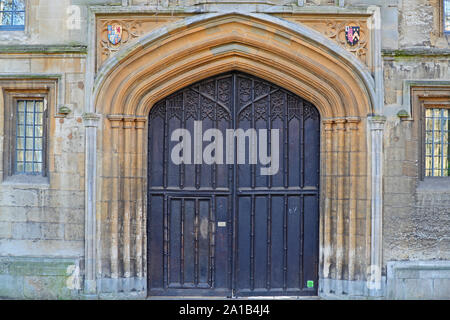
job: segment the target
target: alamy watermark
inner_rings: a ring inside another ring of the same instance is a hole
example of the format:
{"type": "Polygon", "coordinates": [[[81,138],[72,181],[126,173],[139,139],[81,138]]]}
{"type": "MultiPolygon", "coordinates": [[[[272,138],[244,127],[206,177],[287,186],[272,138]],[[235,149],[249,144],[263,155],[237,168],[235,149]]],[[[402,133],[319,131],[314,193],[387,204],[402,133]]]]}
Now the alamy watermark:
{"type": "Polygon", "coordinates": [[[80,6],[76,5],[71,5],[67,7],[66,12],[67,18],[66,22],[68,31],[69,30],[80,30],[81,28],[81,10],[80,6]]]}
{"type": "Polygon", "coordinates": [[[189,130],[180,128],[173,131],[171,137],[171,142],[179,142],[172,148],[171,155],[171,160],[175,165],[188,164],[205,165],[224,164],[231,165],[236,164],[241,165],[246,164],[247,156],[246,147],[248,141],[248,164],[254,165],[261,164],[260,174],[265,176],[270,175],[275,175],[279,172],[280,156],[279,129],[268,130],[263,128],[258,130],[251,128],[246,130],[242,129],[227,129],[224,137],[222,131],[218,129],[208,129],[203,133],[203,125],[201,121],[194,121],[194,130],[192,134],[189,130]],[[203,148],[204,142],[210,142],[207,146],[203,148]],[[270,146],[270,155],[269,152],[269,144],[270,146]]]}

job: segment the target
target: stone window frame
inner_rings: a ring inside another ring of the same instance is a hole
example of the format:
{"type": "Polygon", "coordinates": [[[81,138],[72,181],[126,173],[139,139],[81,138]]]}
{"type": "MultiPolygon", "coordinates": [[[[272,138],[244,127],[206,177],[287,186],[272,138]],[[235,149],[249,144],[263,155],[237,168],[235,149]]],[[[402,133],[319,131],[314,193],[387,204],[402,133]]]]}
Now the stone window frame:
{"type": "Polygon", "coordinates": [[[449,42],[450,38],[450,32],[445,32],[444,23],[445,25],[444,4],[444,0],[429,0],[429,4],[432,8],[433,22],[433,29],[431,35],[431,45],[440,48],[447,47],[447,43],[449,42]]]}
{"type": "Polygon", "coordinates": [[[442,35],[450,34],[450,30],[445,30],[445,22],[446,18],[445,13],[445,6],[446,6],[445,2],[448,1],[448,5],[450,6],[450,1],[446,0],[442,0],[440,4],[440,11],[439,9],[440,15],[439,20],[440,22],[441,20],[439,33],[442,35]]]}
{"type": "Polygon", "coordinates": [[[48,184],[49,175],[50,147],[50,123],[51,117],[56,109],[57,85],[57,80],[28,80],[19,79],[13,80],[0,81],[0,86],[2,88],[4,116],[3,131],[4,138],[3,147],[3,182],[14,183],[41,184],[48,184]],[[16,139],[15,132],[15,125],[16,101],[22,99],[40,99],[44,101],[46,109],[44,131],[44,144],[43,167],[42,174],[38,175],[19,174],[15,174],[14,166],[15,146],[16,139]]]}
{"type": "Polygon", "coordinates": [[[28,26],[28,19],[29,5],[29,1],[27,0],[23,0],[24,4],[24,24],[22,25],[0,25],[0,31],[20,31],[24,32],[26,29],[27,24],[28,26]]]}
{"type": "Polygon", "coordinates": [[[447,105],[450,101],[450,86],[441,86],[437,85],[435,86],[415,86],[411,88],[411,94],[413,118],[417,124],[417,135],[419,148],[418,153],[418,159],[419,179],[420,181],[431,180],[446,180],[450,182],[450,177],[430,176],[425,176],[425,140],[426,136],[425,131],[425,109],[438,105],[441,106],[447,105]]]}
{"type": "Polygon", "coordinates": [[[47,147],[48,113],[48,98],[46,93],[38,93],[34,94],[24,93],[17,93],[12,96],[12,101],[10,101],[10,118],[7,125],[9,132],[8,138],[9,138],[9,155],[9,175],[14,176],[12,175],[39,176],[47,177],[47,169],[48,163],[46,155],[47,153],[47,147]],[[19,101],[42,101],[44,105],[43,122],[43,133],[42,140],[43,138],[42,152],[43,156],[42,161],[42,168],[41,172],[32,173],[20,172],[16,172],[17,157],[17,108],[19,101]]]}
{"type": "MultiPolygon", "coordinates": [[[[450,96],[448,97],[437,98],[429,100],[424,100],[422,104],[423,114],[424,112],[423,119],[426,120],[425,110],[429,109],[445,109],[450,110],[450,96]]],[[[423,129],[424,137],[423,141],[424,145],[423,158],[424,156],[424,171],[426,170],[426,166],[425,162],[426,158],[426,150],[425,152],[426,146],[425,140],[426,138],[426,121],[422,121],[423,125],[423,129]]],[[[436,175],[430,176],[426,176],[426,173],[424,174],[426,178],[450,178],[449,176],[440,176],[436,175]]],[[[436,138],[433,138],[433,142],[434,140],[436,138]]]]}

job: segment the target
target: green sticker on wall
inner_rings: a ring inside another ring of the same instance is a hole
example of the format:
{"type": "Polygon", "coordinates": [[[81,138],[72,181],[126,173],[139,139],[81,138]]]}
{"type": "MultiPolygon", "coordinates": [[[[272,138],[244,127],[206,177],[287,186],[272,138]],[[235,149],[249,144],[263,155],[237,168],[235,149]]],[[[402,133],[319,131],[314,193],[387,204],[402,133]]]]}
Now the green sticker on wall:
{"type": "Polygon", "coordinates": [[[307,288],[314,288],[314,281],[307,281],[307,288]]]}

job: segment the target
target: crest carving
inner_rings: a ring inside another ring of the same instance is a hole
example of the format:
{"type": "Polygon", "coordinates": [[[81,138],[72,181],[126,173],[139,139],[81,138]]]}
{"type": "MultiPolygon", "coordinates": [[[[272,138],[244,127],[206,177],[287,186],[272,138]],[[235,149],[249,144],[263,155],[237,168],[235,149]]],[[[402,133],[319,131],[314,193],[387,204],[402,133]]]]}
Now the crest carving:
{"type": "Polygon", "coordinates": [[[122,26],[119,24],[115,24],[113,25],[109,25],[107,26],[108,32],[108,38],[109,42],[113,45],[116,45],[120,43],[122,38],[122,26]]]}
{"type": "Polygon", "coordinates": [[[104,21],[102,24],[101,29],[100,45],[102,54],[107,58],[119,50],[121,46],[126,44],[132,40],[142,35],[140,28],[142,23],[136,20],[112,20],[108,21],[104,21]],[[118,26],[122,27],[120,33],[114,32],[118,26]],[[113,35],[111,30],[115,33],[113,35]]]}
{"type": "Polygon", "coordinates": [[[358,26],[347,26],[345,27],[346,33],[346,37],[347,43],[351,45],[352,46],[356,45],[359,42],[360,38],[360,27],[358,26]]]}
{"type": "Polygon", "coordinates": [[[336,42],[341,46],[353,54],[361,60],[366,63],[367,54],[368,50],[368,39],[366,31],[361,25],[359,21],[336,21],[332,20],[327,22],[327,28],[324,34],[328,37],[336,42]],[[351,27],[352,33],[352,37],[353,41],[349,41],[348,35],[349,33],[349,27],[351,27]],[[354,38],[355,34],[357,34],[357,38],[354,38]]]}

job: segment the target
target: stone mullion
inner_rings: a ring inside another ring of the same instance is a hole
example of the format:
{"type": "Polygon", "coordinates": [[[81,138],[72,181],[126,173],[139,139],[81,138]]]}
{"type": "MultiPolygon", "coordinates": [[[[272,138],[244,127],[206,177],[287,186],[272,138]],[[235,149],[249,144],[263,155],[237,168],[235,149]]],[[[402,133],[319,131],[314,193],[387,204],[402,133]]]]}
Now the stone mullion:
{"type": "Polygon", "coordinates": [[[99,228],[101,231],[98,235],[101,240],[101,262],[99,269],[102,277],[111,276],[111,244],[110,240],[112,215],[111,205],[112,195],[112,154],[113,154],[111,142],[112,126],[110,129],[111,122],[108,119],[104,126],[107,133],[103,134],[102,148],[103,154],[102,179],[101,214],[99,224],[100,224],[99,228]]]}
{"type": "Polygon", "coordinates": [[[323,224],[323,273],[324,278],[330,278],[330,270],[332,262],[332,213],[333,189],[332,185],[333,181],[333,152],[333,120],[323,120],[325,140],[325,148],[324,153],[326,158],[325,163],[325,169],[324,173],[325,179],[324,211],[323,224]]]}
{"type": "Polygon", "coordinates": [[[346,119],[336,119],[337,151],[338,164],[337,173],[337,212],[336,235],[337,248],[336,251],[336,279],[340,280],[343,279],[344,263],[345,242],[344,241],[344,214],[345,180],[345,127],[346,119]]]}
{"type": "Polygon", "coordinates": [[[332,156],[331,179],[331,206],[331,240],[330,244],[331,252],[331,266],[335,268],[331,268],[331,278],[336,279],[336,263],[337,241],[337,222],[338,200],[338,191],[337,187],[338,185],[337,181],[338,171],[338,142],[337,127],[335,122],[333,121],[332,143],[331,150],[332,156]]]}
{"type": "Polygon", "coordinates": [[[349,240],[348,245],[349,249],[348,256],[348,280],[355,280],[356,267],[357,261],[356,257],[357,255],[356,249],[357,243],[357,209],[358,179],[362,179],[358,176],[359,174],[358,154],[359,150],[359,131],[358,131],[360,119],[358,118],[347,118],[348,124],[349,150],[350,159],[349,170],[350,189],[349,212],[349,240]]]}
{"type": "MultiPolygon", "coordinates": [[[[121,177],[120,162],[121,154],[123,154],[122,149],[123,146],[121,142],[123,127],[123,123],[122,118],[110,118],[112,131],[112,147],[111,162],[112,171],[111,169],[112,191],[110,208],[111,212],[111,231],[110,235],[111,239],[111,279],[118,279],[120,275],[119,249],[120,241],[120,229],[119,212],[121,208],[120,202],[121,198],[120,177],[121,177]]],[[[115,283],[116,286],[118,283],[115,283]]]]}
{"type": "Polygon", "coordinates": [[[133,160],[133,154],[134,150],[133,145],[135,141],[135,125],[134,118],[124,118],[124,161],[123,202],[123,255],[124,277],[128,278],[132,277],[131,248],[133,243],[131,233],[131,229],[133,205],[132,201],[133,197],[133,169],[134,165],[133,160]]]}
{"type": "Polygon", "coordinates": [[[136,204],[135,208],[136,212],[136,264],[136,277],[143,279],[145,274],[144,270],[145,270],[146,253],[145,238],[145,207],[144,203],[145,195],[144,190],[145,186],[144,173],[145,175],[144,164],[144,146],[145,142],[144,136],[146,119],[137,119],[136,122],[136,177],[135,183],[136,189],[136,204]]]}

